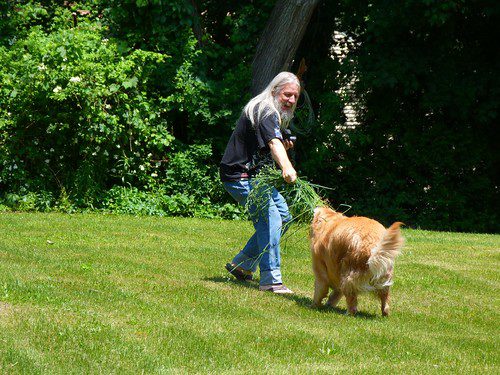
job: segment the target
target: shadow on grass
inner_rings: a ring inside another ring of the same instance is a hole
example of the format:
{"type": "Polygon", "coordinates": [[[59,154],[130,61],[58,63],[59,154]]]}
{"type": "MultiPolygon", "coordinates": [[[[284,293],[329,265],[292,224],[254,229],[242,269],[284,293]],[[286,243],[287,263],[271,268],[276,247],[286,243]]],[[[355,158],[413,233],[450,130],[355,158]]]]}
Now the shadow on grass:
{"type": "Polygon", "coordinates": [[[258,290],[259,285],[258,284],[258,283],[246,281],[241,281],[236,279],[232,277],[224,277],[218,276],[220,277],[207,277],[202,280],[209,281],[219,283],[227,283],[229,284],[247,288],[252,289],[258,290]]]}
{"type": "MultiPolygon", "coordinates": [[[[323,306],[325,307],[317,308],[312,308],[321,312],[328,313],[333,313],[341,315],[348,315],[347,313],[347,309],[343,308],[327,306],[323,306]]],[[[361,313],[359,310],[353,318],[361,319],[370,320],[378,318],[379,317],[375,314],[369,313],[361,311],[361,313]]]]}
{"type": "MultiPolygon", "coordinates": [[[[298,304],[305,308],[323,313],[330,314],[347,315],[347,309],[343,308],[327,306],[323,306],[319,308],[317,307],[312,307],[312,299],[308,297],[296,295],[280,295],[283,297],[292,300],[298,304]]],[[[366,319],[373,319],[377,318],[377,315],[369,313],[363,312],[358,311],[355,316],[355,318],[366,319]]]]}
{"type": "MultiPolygon", "coordinates": [[[[288,299],[294,302],[300,306],[307,309],[317,311],[321,313],[331,313],[341,315],[347,315],[347,310],[343,308],[326,306],[320,308],[312,307],[312,299],[308,297],[295,294],[275,294],[277,296],[288,299]]],[[[251,289],[258,290],[259,285],[255,282],[242,281],[235,279],[231,277],[223,277],[219,276],[217,277],[208,277],[203,280],[218,283],[228,283],[237,286],[251,289]]],[[[373,319],[377,318],[377,315],[358,311],[354,318],[367,319],[373,319]]]]}

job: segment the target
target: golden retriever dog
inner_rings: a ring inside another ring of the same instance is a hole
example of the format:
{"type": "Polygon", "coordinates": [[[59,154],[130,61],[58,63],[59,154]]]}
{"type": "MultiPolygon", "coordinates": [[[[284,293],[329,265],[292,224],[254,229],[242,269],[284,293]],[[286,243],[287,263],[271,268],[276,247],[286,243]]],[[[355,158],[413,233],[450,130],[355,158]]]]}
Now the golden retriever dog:
{"type": "Polygon", "coordinates": [[[391,284],[395,258],[400,253],[403,243],[403,238],[399,228],[402,222],[396,222],[387,229],[377,221],[364,217],[347,217],[327,207],[319,207],[315,209],[310,232],[310,243],[313,269],[315,276],[315,286],[313,302],[313,306],[319,307],[331,287],[332,291],[326,305],[335,306],[343,295],[345,295],[349,314],[354,315],[357,311],[357,295],[362,292],[372,292],[378,295],[381,301],[382,316],[387,316],[389,312],[389,291],[391,284]]]}

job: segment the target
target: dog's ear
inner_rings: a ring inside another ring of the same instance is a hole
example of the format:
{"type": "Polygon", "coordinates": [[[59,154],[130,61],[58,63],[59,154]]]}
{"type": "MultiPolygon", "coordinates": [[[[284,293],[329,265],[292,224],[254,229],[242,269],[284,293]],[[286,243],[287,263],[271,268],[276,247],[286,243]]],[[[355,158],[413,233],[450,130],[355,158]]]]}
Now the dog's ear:
{"type": "Polygon", "coordinates": [[[313,222],[314,223],[315,223],[320,219],[322,214],[324,210],[324,207],[319,206],[314,209],[313,222]]]}
{"type": "Polygon", "coordinates": [[[318,216],[320,215],[323,210],[323,207],[319,206],[314,209],[314,216],[313,214],[314,220],[317,220],[318,216]]]}

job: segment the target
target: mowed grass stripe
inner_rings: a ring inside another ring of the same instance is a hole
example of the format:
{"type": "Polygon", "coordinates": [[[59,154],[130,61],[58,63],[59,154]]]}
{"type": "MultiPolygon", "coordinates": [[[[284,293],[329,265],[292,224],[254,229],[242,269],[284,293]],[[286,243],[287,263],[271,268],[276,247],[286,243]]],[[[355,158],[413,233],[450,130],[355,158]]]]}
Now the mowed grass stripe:
{"type": "Polygon", "coordinates": [[[499,373],[498,302],[500,235],[433,232],[405,229],[406,246],[397,261],[390,318],[380,317],[378,300],[362,295],[359,304],[360,314],[354,318],[345,316],[345,301],[336,309],[310,309],[313,281],[306,229],[299,229],[287,240],[282,256],[284,280],[296,295],[285,297],[259,292],[256,284],[242,284],[229,279],[223,267],[253,231],[248,222],[87,214],[72,215],[52,214],[0,214],[0,373],[263,373],[388,373],[499,373]]]}

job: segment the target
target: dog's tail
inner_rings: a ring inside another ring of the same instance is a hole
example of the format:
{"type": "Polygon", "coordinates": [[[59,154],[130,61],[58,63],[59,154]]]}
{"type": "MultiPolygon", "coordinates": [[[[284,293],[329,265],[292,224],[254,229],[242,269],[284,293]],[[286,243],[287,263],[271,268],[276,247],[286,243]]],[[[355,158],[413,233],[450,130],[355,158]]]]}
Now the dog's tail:
{"type": "MultiPolygon", "coordinates": [[[[367,263],[372,275],[372,282],[392,271],[395,259],[400,253],[404,240],[400,231],[400,226],[404,224],[401,222],[395,222],[385,232],[381,240],[371,251],[371,255],[367,263]]],[[[386,281],[385,285],[391,285],[390,279],[386,281]]]]}

